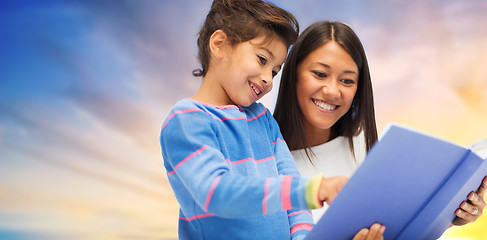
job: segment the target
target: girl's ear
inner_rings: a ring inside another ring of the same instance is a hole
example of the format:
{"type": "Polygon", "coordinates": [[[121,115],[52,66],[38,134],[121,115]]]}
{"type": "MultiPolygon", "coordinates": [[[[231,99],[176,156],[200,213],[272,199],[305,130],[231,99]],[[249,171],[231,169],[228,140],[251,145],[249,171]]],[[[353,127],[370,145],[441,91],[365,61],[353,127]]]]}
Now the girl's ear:
{"type": "Polygon", "coordinates": [[[209,41],[209,45],[211,56],[217,59],[221,59],[224,55],[224,51],[226,47],[227,43],[228,36],[227,35],[223,30],[219,29],[214,32],[211,36],[209,41]]]}

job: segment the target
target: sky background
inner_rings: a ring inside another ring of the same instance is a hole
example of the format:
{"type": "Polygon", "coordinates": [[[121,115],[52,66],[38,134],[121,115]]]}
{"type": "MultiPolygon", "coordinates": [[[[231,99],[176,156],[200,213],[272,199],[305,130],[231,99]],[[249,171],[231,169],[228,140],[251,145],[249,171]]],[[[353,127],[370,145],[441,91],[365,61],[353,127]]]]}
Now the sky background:
{"type": "MultiPolygon", "coordinates": [[[[201,79],[192,77],[191,71],[199,66],[196,57],[196,35],[211,5],[209,0],[167,0],[43,1],[5,0],[0,2],[0,239],[104,239],[177,239],[178,206],[166,177],[159,145],[159,133],[162,122],[171,107],[180,99],[192,96],[198,88],[201,79]]],[[[466,147],[487,136],[487,1],[472,0],[458,1],[448,0],[370,1],[276,0],[276,4],[294,14],[299,21],[302,30],[316,21],[327,20],[343,21],[354,29],[363,42],[370,63],[379,133],[391,122],[409,126],[466,147]]],[[[487,239],[487,217],[482,217],[475,223],[447,231],[442,240],[487,239]]],[[[261,100],[272,111],[279,83],[279,75],[275,79],[274,90],[261,100]]]]}

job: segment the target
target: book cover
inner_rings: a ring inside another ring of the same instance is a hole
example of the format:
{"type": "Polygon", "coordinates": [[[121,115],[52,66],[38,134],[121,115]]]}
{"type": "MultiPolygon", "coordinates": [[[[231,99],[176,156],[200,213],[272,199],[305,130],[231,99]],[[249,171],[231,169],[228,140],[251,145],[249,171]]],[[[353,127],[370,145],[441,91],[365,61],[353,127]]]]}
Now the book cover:
{"type": "Polygon", "coordinates": [[[455,217],[454,212],[471,191],[476,191],[482,180],[487,174],[487,162],[471,150],[429,135],[398,125],[389,125],[382,137],[370,150],[362,165],[358,169],[331,204],[327,211],[309,234],[306,239],[351,239],[360,229],[369,227],[376,222],[385,225],[384,239],[436,239],[444,232],[455,217]]]}

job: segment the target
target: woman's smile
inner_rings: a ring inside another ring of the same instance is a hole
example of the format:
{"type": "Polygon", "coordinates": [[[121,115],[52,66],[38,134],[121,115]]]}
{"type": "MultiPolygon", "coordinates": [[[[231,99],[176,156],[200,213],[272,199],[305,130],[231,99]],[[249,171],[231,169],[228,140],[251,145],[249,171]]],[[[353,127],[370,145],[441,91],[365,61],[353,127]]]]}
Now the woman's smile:
{"type": "Polygon", "coordinates": [[[339,107],[339,105],[330,104],[325,102],[321,100],[312,98],[313,103],[321,110],[328,111],[332,111],[339,107]]]}

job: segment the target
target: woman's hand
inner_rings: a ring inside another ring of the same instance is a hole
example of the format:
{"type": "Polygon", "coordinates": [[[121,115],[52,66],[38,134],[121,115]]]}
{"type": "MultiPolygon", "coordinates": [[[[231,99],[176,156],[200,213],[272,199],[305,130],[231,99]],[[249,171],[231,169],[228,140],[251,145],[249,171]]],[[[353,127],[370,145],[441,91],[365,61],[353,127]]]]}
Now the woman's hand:
{"type": "Polygon", "coordinates": [[[383,240],[383,234],[385,230],[385,226],[375,223],[369,228],[371,229],[364,228],[359,231],[355,236],[353,239],[354,240],[383,240]]]}
{"type": "Polygon", "coordinates": [[[464,225],[468,223],[476,221],[483,213],[484,208],[486,207],[486,203],[484,200],[484,196],[487,190],[487,175],[483,180],[481,184],[476,192],[471,192],[468,196],[468,201],[463,201],[460,206],[455,212],[457,216],[451,224],[459,226],[464,225]]]}

